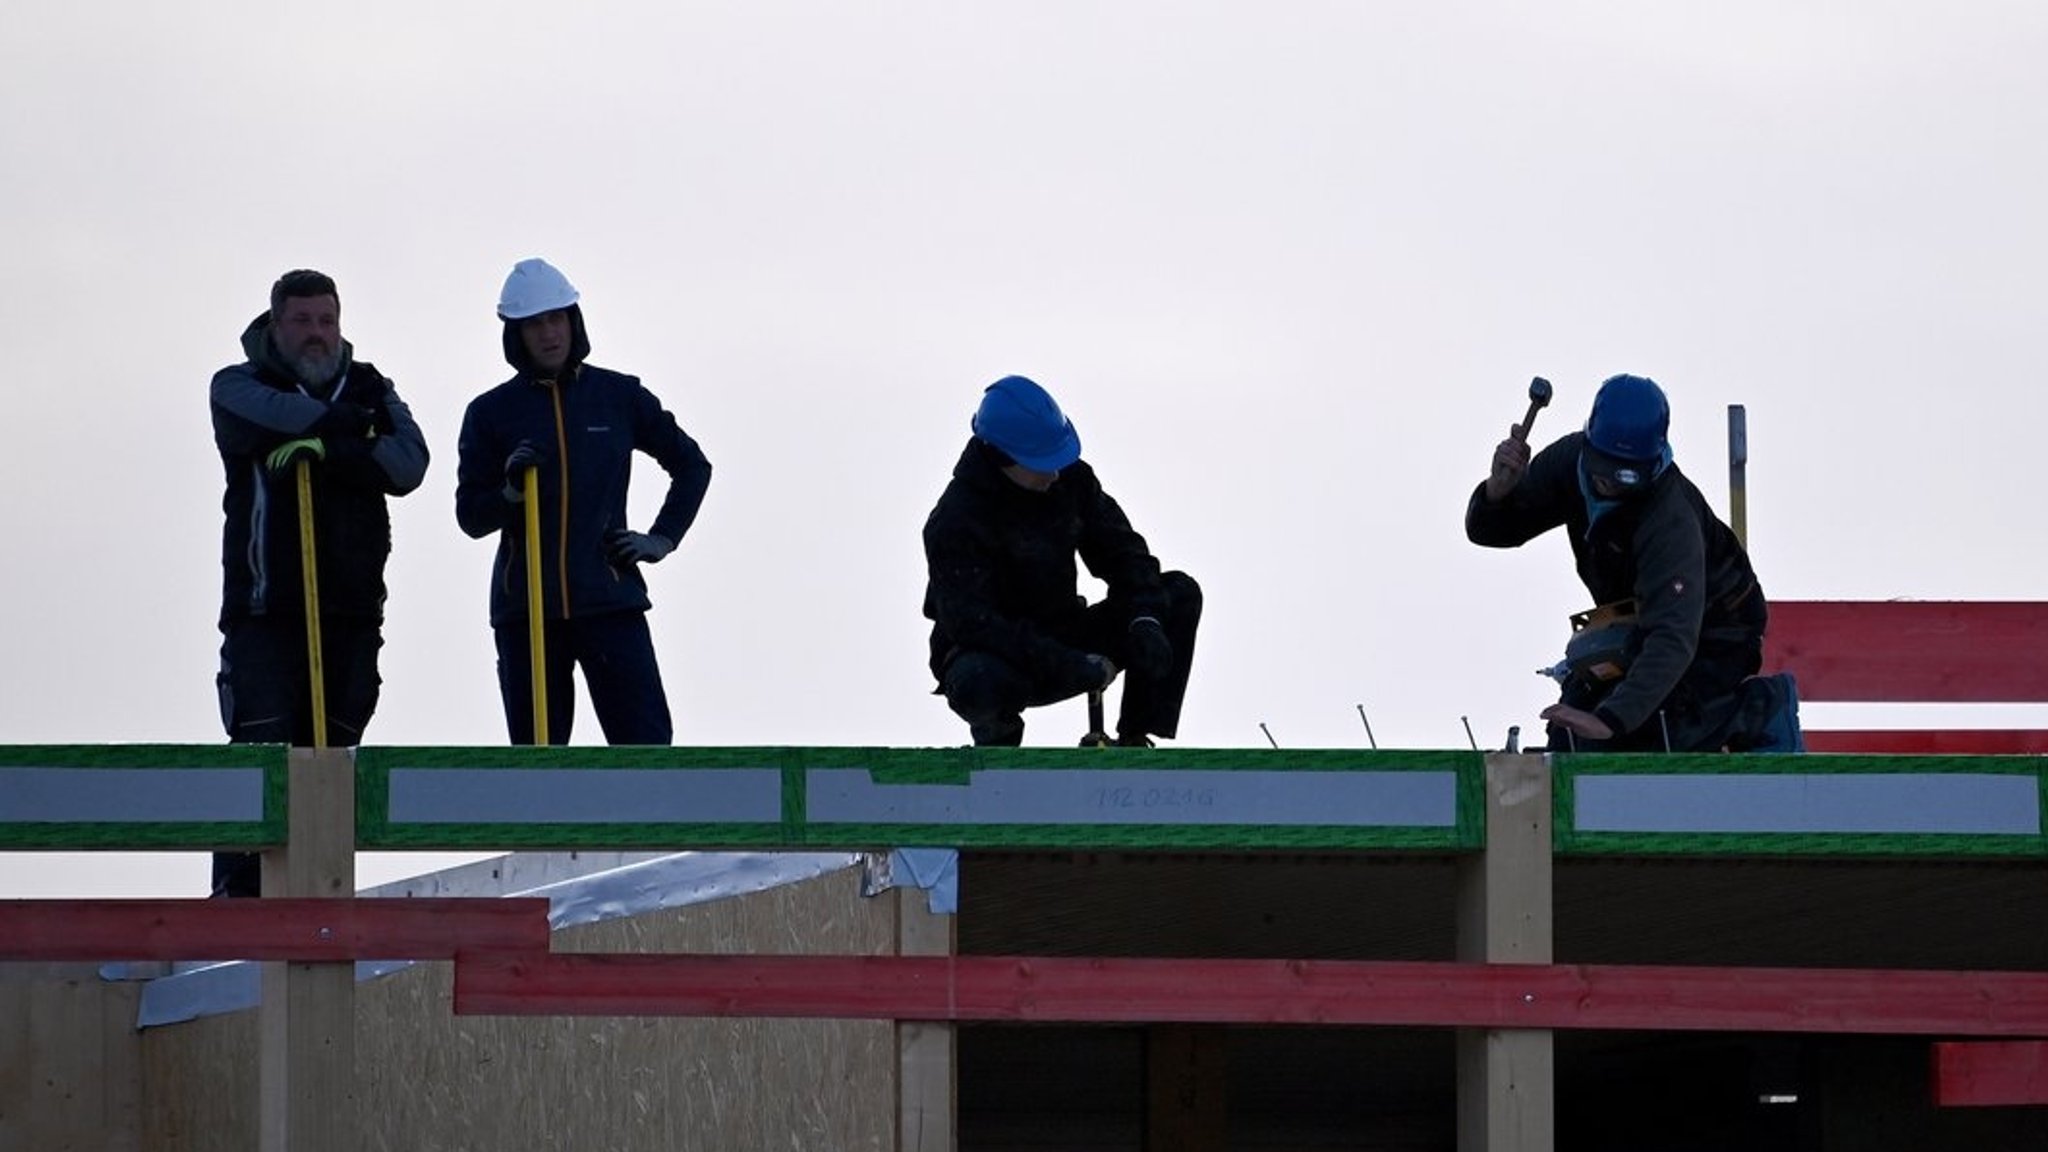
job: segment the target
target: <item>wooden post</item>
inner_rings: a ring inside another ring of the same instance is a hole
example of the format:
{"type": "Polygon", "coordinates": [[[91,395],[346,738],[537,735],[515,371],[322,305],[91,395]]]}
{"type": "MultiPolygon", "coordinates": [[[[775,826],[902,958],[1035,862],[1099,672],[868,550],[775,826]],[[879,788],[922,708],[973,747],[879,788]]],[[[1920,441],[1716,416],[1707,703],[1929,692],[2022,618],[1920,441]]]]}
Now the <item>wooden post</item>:
{"type": "MultiPolygon", "coordinates": [[[[261,983],[258,1147],[264,1152],[355,1152],[359,1148],[355,1082],[354,962],[332,963],[264,963],[261,983]]],[[[292,749],[288,766],[287,845],[263,855],[262,884],[265,897],[350,897],[354,890],[355,799],[353,755],[346,749],[292,749]]]]}
{"type": "MultiPolygon", "coordinates": [[[[955,1026],[947,1023],[900,1021],[895,1024],[899,1104],[896,1152],[957,1152],[957,1074],[955,1026]]],[[[946,956],[955,953],[955,916],[930,913],[926,890],[904,887],[891,890],[897,902],[898,955],[946,956]]]]}
{"type": "Polygon", "coordinates": [[[1225,1152],[1227,1133],[1227,1087],[1224,1036],[1221,1027],[1181,1024],[1154,1024],[1145,1028],[1146,1119],[1143,1145],[1146,1152],[1225,1152]]]}
{"type": "MultiPolygon", "coordinates": [[[[1489,753],[1485,765],[1486,846],[1480,858],[1462,865],[1459,879],[1457,959],[1470,962],[1538,964],[1552,963],[1552,786],[1547,756],[1489,753]]],[[[1463,1030],[1457,1033],[1457,1147],[1460,1152],[1552,1152],[1555,1140],[1553,1035],[1548,1030],[1463,1030]]]]}

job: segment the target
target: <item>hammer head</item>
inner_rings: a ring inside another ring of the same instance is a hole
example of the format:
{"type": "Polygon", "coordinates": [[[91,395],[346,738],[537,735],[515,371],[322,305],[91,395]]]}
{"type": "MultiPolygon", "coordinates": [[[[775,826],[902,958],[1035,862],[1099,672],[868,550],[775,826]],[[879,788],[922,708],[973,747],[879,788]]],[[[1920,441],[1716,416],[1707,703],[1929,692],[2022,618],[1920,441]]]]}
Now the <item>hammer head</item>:
{"type": "Polygon", "coordinates": [[[1553,395],[1552,384],[1546,379],[1539,376],[1533,378],[1529,386],[1528,395],[1530,403],[1522,422],[1515,426],[1512,434],[1514,439],[1526,443],[1529,432],[1539,411],[1548,405],[1553,395]]]}

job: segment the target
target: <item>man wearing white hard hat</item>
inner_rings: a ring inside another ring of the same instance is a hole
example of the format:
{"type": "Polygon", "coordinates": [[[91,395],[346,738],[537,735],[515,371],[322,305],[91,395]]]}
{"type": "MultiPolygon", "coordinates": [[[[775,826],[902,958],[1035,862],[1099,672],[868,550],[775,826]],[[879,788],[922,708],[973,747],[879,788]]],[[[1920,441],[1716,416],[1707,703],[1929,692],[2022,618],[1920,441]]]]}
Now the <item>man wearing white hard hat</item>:
{"type": "Polygon", "coordinates": [[[1081,455],[1079,435],[1048,392],[1024,376],[1008,376],[987,387],[971,423],[972,436],[923,531],[929,579],[923,612],[932,620],[931,668],[948,703],[967,722],[976,745],[1018,745],[1023,740],[1023,709],[1102,689],[1127,670],[1116,743],[1147,747],[1150,736],[1174,737],[1188,680],[1203,598],[1196,582],[1183,572],[1162,572],[1160,564],[1081,455]],[[1077,559],[1108,586],[1105,600],[1090,606],[1078,593],[1077,559]]]}
{"type": "Polygon", "coordinates": [[[586,363],[590,347],[577,289],[546,260],[520,260],[505,281],[498,307],[505,356],[516,375],[472,401],[465,414],[458,445],[457,519],[471,537],[500,536],[489,595],[501,690],[512,743],[535,742],[523,482],[530,469],[537,476],[548,742],[568,743],[574,714],[572,667],[580,666],[600,725],[610,744],[669,744],[674,729],[646,619],[651,603],[641,566],[662,560],[680,543],[696,517],[708,487],[712,467],[696,443],[640,379],[586,363]],[[651,457],[669,476],[668,493],[645,532],[628,523],[628,484],[635,451],[651,457]]]}

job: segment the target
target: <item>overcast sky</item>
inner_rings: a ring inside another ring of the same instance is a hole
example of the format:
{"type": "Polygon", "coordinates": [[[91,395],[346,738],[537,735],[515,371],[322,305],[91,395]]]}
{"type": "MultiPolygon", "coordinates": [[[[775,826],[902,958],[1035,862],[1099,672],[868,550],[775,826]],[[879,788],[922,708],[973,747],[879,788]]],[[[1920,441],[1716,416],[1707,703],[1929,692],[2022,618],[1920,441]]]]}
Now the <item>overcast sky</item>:
{"type": "MultiPolygon", "coordinates": [[[[492,305],[514,261],[544,255],[580,286],[597,364],[639,374],[699,440],[717,470],[696,529],[651,575],[656,639],[682,744],[938,746],[967,740],[926,673],[919,528],[948,476],[982,386],[1008,372],[1038,378],[1076,420],[1087,456],[1163,561],[1200,579],[1208,601],[1180,746],[1260,747],[1363,747],[1362,703],[1382,747],[1465,747],[1464,716],[1488,746],[1555,697],[1532,670],[1555,659],[1583,595],[1559,537],[1506,553],[1466,544],[1461,510],[1536,373],[1557,384],[1538,442],[1579,426],[1602,377],[1647,373],[1671,394],[1677,461],[1725,509],[1727,405],[1748,406],[1750,547],[1775,598],[2039,598],[2045,526],[2036,498],[2048,352],[2048,8],[2032,0],[1931,3],[782,3],[78,3],[14,20],[0,46],[0,340],[13,357],[0,514],[8,593],[0,603],[0,743],[216,742],[221,472],[205,392],[280,271],[312,265],[339,280],[344,334],[400,387],[435,453],[424,487],[395,504],[383,700],[368,736],[377,744],[494,745],[504,740],[485,605],[492,542],[468,540],[453,522],[455,437],[466,401],[507,376],[492,305]]],[[[189,855],[103,881],[121,860],[70,873],[92,891],[197,893],[205,864],[189,855]]],[[[1028,714],[1027,744],[1068,745],[1085,727],[1079,702],[1028,714]]],[[[0,896],[72,889],[32,876],[76,861],[0,857],[0,896]]],[[[662,474],[643,460],[636,507],[649,520],[662,474]]],[[[601,739],[586,706],[576,742],[601,739]]]]}

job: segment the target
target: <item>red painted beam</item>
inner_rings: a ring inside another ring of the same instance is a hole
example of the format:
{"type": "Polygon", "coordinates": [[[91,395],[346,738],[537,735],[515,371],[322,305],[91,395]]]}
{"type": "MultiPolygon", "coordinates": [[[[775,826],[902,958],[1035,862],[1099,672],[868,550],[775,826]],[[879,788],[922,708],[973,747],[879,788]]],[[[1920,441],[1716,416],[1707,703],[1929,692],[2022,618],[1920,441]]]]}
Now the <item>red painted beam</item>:
{"type": "Polygon", "coordinates": [[[368,959],[452,959],[460,950],[481,949],[545,952],[549,946],[548,900],[540,898],[371,898],[349,899],[222,899],[0,900],[0,960],[156,960],[237,959],[317,962],[368,959]]]}
{"type": "Polygon", "coordinates": [[[1802,734],[1808,751],[1826,753],[1922,755],[2048,755],[2048,730],[1992,729],[1925,730],[1807,730],[1802,734]]]}
{"type": "Polygon", "coordinates": [[[1772,601],[1765,643],[1764,670],[1795,672],[1803,699],[1820,701],[1887,702],[2048,702],[2048,610],[2048,602],[1880,601],[1772,601]]]}
{"type": "Polygon", "coordinates": [[[1933,1080],[1935,1102],[1942,1106],[2048,1105],[2048,1043],[2037,1041],[1979,1041],[1975,1042],[1943,1042],[1934,1044],[1933,1080]]]}
{"type": "Polygon", "coordinates": [[[2048,973],[1608,966],[1500,965],[1453,963],[1119,958],[746,956],[607,954],[520,955],[469,953],[457,961],[454,1008],[458,1014],[766,1016],[962,1021],[1175,1022],[1565,1029],[1754,1031],[2048,1037],[2048,973]]]}

